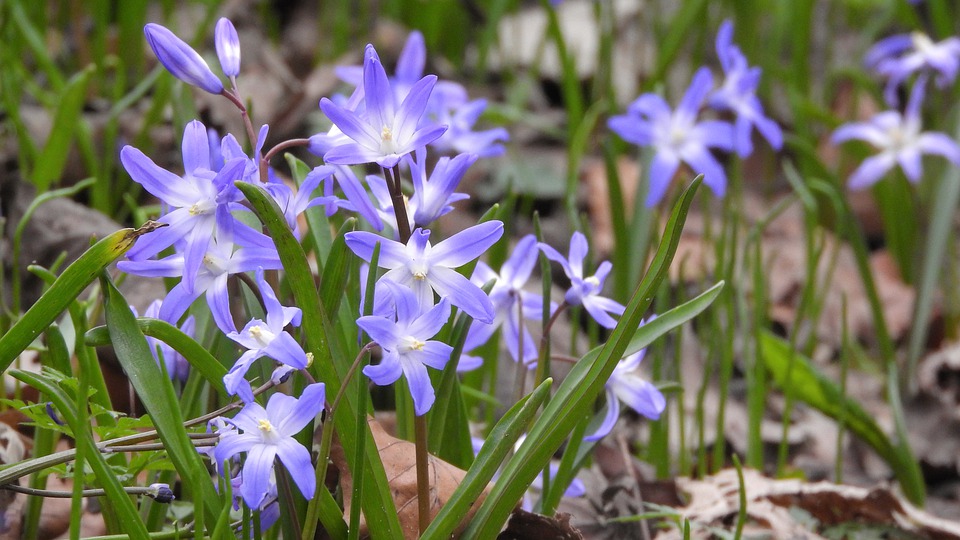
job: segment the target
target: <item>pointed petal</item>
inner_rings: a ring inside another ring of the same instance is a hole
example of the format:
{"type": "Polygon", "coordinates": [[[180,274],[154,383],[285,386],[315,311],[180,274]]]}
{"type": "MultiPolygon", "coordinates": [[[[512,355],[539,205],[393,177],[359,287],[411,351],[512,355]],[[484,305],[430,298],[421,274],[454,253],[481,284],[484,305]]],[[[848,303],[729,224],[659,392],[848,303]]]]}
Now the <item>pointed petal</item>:
{"type": "Polygon", "coordinates": [[[382,348],[389,349],[394,349],[400,338],[397,327],[395,322],[386,318],[374,315],[359,317],[356,322],[358,326],[366,332],[372,340],[379,344],[382,348]]]}
{"type": "Polygon", "coordinates": [[[646,205],[649,208],[658,204],[663,198],[680,164],[680,159],[672,152],[660,151],[655,154],[651,163],[649,177],[649,191],[647,196],[646,205]]]}
{"type": "Polygon", "coordinates": [[[194,201],[189,198],[193,190],[186,187],[187,183],[180,177],[158,166],[140,150],[128,145],[123,148],[120,153],[121,162],[126,170],[133,180],[142,186],[150,193],[169,205],[175,207],[183,207],[192,205],[194,201]]]}
{"type": "Polygon", "coordinates": [[[387,353],[383,357],[380,364],[374,365],[368,365],[363,368],[363,373],[375,383],[380,386],[387,386],[397,381],[403,373],[403,370],[398,357],[395,353],[387,353]]]}
{"type": "Polygon", "coordinates": [[[284,438],[277,442],[277,455],[305,498],[309,500],[314,496],[316,485],[315,475],[310,473],[313,469],[310,453],[307,449],[293,438],[284,438]]]}
{"type": "Polygon", "coordinates": [[[267,494],[270,484],[270,479],[277,447],[273,445],[259,444],[252,447],[248,452],[243,468],[243,482],[241,486],[241,494],[248,507],[253,508],[259,507],[260,503],[267,494]]]}
{"type": "Polygon", "coordinates": [[[398,141],[407,141],[412,137],[426,108],[430,95],[437,80],[436,75],[428,75],[419,80],[411,89],[401,104],[395,118],[390,119],[394,128],[394,134],[398,141]]]}
{"type": "Polygon", "coordinates": [[[422,363],[411,360],[407,360],[401,359],[402,370],[406,378],[413,399],[415,412],[416,416],[421,416],[427,413],[432,406],[435,400],[435,393],[427,371],[422,363]]]}
{"type": "Polygon", "coordinates": [[[304,388],[299,398],[285,397],[289,399],[277,399],[276,404],[274,400],[279,396],[285,395],[278,393],[273,395],[266,407],[272,423],[283,436],[294,436],[305,427],[323,410],[325,401],[325,387],[323,383],[313,383],[304,388]]]}
{"type": "Polygon", "coordinates": [[[431,248],[430,255],[430,261],[432,265],[439,265],[451,268],[459,267],[477,258],[484,253],[495,243],[499,240],[503,233],[503,222],[492,220],[471,227],[451,236],[431,248]]]}
{"type": "Polygon", "coordinates": [[[357,113],[344,109],[326,98],[320,100],[320,108],[324,113],[346,136],[369,149],[375,149],[379,147],[380,137],[370,124],[363,121],[357,113]]]}
{"type": "Polygon", "coordinates": [[[593,434],[584,437],[584,441],[596,441],[601,439],[611,432],[619,418],[620,408],[620,402],[609,387],[606,392],[607,403],[605,416],[601,424],[593,434]]]}
{"type": "Polygon", "coordinates": [[[442,297],[449,297],[451,303],[472,317],[482,322],[491,322],[495,314],[492,303],[485,293],[478,287],[454,270],[442,267],[434,267],[427,276],[427,280],[435,291],[442,297]]]}
{"type": "Polygon", "coordinates": [[[395,74],[396,78],[409,84],[418,79],[422,76],[425,67],[426,59],[426,50],[424,38],[421,32],[415,30],[410,33],[398,59],[395,74]]]}

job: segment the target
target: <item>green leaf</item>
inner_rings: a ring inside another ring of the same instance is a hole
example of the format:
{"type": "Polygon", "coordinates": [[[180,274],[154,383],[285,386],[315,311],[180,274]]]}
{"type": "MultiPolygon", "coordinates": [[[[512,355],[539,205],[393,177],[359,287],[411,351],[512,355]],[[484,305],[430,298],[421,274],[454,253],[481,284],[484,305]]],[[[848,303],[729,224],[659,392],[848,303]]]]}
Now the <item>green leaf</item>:
{"type": "Polygon", "coordinates": [[[321,302],[327,312],[328,318],[333,319],[337,314],[341,300],[345,293],[347,282],[354,269],[354,264],[356,260],[345,243],[345,234],[354,230],[356,226],[356,218],[349,218],[342,226],[330,249],[322,275],[320,286],[320,296],[321,302]]]}
{"type": "Polygon", "coordinates": [[[195,503],[201,502],[205,513],[195,519],[207,518],[211,527],[216,523],[220,515],[222,502],[215,490],[203,461],[191,442],[183,425],[183,418],[171,383],[158,366],[126,300],[105,274],[100,281],[105,297],[104,307],[107,325],[117,358],[138,396],[154,422],[161,441],[178,471],[182,481],[192,495],[195,503]]]}
{"type": "Polygon", "coordinates": [[[14,325],[9,331],[0,338],[0,372],[5,371],[16,357],[79,296],[82,291],[111,263],[131,248],[135,241],[141,236],[163,226],[154,222],[149,222],[139,229],[123,229],[106,237],[95,244],[64,270],[61,275],[41,297],[14,325]]]}
{"type": "Polygon", "coordinates": [[[891,466],[905,494],[912,501],[922,501],[924,490],[923,477],[916,460],[906,459],[869,414],[854,400],[845,396],[837,385],[817,370],[810,360],[797,351],[791,350],[789,343],[768,331],[760,334],[761,358],[776,382],[782,388],[788,384],[794,396],[836,420],[843,418],[846,427],[868,444],[891,466]]]}
{"type": "MultiPolygon", "coordinates": [[[[137,318],[135,320],[140,331],[144,334],[162,341],[184,356],[194,369],[224,397],[228,396],[224,386],[223,379],[227,372],[226,368],[205,348],[179,329],[165,321],[151,318],[137,318]]],[[[87,331],[85,335],[85,343],[89,346],[102,346],[112,344],[108,328],[104,325],[87,331]]]]}
{"type": "MultiPolygon", "coordinates": [[[[268,230],[277,247],[285,272],[285,276],[297,305],[302,311],[301,330],[306,339],[308,351],[315,356],[311,368],[315,378],[325,383],[328,395],[337,395],[352,361],[342,353],[342,345],[333,340],[335,332],[322,306],[306,256],[300,244],[290,231],[281,211],[271,196],[258,185],[237,181],[236,186],[240,189],[268,230]]],[[[401,538],[403,534],[380,456],[374,445],[367,445],[363,463],[348,463],[352,469],[365,467],[362,507],[373,538],[401,538]]],[[[358,409],[356,397],[349,389],[333,415],[333,423],[348,459],[352,461],[358,445],[355,427],[356,415],[367,413],[358,409]]],[[[367,426],[366,439],[373,440],[367,426]]]]}
{"type": "Polygon", "coordinates": [[[649,324],[638,330],[641,319],[653,300],[654,293],[666,276],[676,250],[689,207],[702,180],[700,175],[680,197],[672,212],[658,250],[648,271],[636,290],[618,324],[593,361],[586,359],[577,363],[560,386],[521,447],[505,467],[490,495],[481,506],[462,538],[491,538],[495,536],[524,492],[580,420],[582,416],[577,412],[585,410],[593,404],[616,365],[638,332],[651,332],[649,324]]]}
{"type": "Polygon", "coordinates": [[[67,83],[61,95],[53,121],[53,128],[45,145],[38,157],[34,167],[32,180],[38,191],[46,191],[52,183],[60,178],[67,160],[76,129],[79,123],[84,121],[81,114],[81,110],[86,98],[86,89],[89,78],[94,71],[93,66],[89,66],[73,76],[67,83]]]}
{"type": "Polygon", "coordinates": [[[477,499],[494,475],[504,459],[530,424],[540,406],[549,394],[553,380],[547,377],[534,391],[517,402],[500,420],[489,433],[483,446],[461,483],[447,501],[422,536],[420,540],[447,539],[461,523],[464,516],[477,499]]]}

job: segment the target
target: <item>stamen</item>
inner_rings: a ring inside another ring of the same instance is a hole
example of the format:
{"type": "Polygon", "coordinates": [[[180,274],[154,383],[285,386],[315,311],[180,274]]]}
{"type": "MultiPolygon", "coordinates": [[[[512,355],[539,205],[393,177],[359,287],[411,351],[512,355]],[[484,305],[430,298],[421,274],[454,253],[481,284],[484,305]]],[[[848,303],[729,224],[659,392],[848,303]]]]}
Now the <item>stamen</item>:
{"type": "Polygon", "coordinates": [[[273,431],[273,427],[269,420],[265,419],[259,419],[258,422],[258,428],[265,433],[269,433],[273,431]]]}

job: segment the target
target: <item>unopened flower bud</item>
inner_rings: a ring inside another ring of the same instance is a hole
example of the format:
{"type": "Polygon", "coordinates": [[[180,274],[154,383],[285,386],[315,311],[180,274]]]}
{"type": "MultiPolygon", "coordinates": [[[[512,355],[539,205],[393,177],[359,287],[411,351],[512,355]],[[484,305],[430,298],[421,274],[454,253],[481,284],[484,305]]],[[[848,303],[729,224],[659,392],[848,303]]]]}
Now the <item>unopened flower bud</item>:
{"type": "Polygon", "coordinates": [[[206,62],[196,51],[166,28],[154,23],[148,23],[144,28],[144,32],[149,45],[163,66],[174,76],[183,81],[213,94],[220,94],[224,89],[222,82],[210,69],[206,62]]]}
{"type": "Polygon", "coordinates": [[[171,503],[175,498],[174,494],[168,484],[162,483],[155,483],[148,486],[151,491],[148,495],[159,503],[171,503]]]}
{"type": "Polygon", "coordinates": [[[238,34],[232,22],[226,18],[220,18],[215,27],[215,44],[218,57],[224,74],[230,77],[235,77],[239,75],[240,65],[240,46],[238,34]]]}

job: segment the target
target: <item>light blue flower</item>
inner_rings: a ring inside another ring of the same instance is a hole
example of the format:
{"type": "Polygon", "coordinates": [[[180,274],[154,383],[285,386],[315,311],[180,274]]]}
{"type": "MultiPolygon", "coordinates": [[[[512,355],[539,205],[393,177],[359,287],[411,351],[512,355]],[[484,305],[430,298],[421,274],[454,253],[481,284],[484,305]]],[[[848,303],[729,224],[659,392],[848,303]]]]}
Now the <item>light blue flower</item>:
{"type": "Polygon", "coordinates": [[[391,294],[396,306],[396,319],[373,315],[358,318],[357,323],[384,351],[380,364],[364,366],[363,372],[377,385],[384,386],[392,384],[402,376],[406,378],[413,400],[416,415],[421,416],[428,412],[435,400],[435,393],[425,366],[440,370],[444,369],[452,351],[452,346],[432,339],[450,318],[450,304],[446,298],[423,312],[415,295],[409,288],[382,278],[379,284],[391,294]]]}
{"type": "Polygon", "coordinates": [[[712,76],[707,68],[701,68],[695,75],[676,110],[672,111],[666,101],[656,94],[643,94],[630,104],[626,114],[612,117],[608,121],[609,127],[623,139],[640,146],[652,146],[655,152],[649,171],[650,186],[646,202],[648,207],[656,205],[664,196],[671,180],[682,163],[686,163],[695,171],[704,175],[704,182],[719,198],[725,194],[727,179],[723,168],[710,152],[711,147],[727,151],[733,150],[733,130],[729,123],[715,120],[698,121],[701,106],[712,87],[712,76]]]}
{"type": "Polygon", "coordinates": [[[238,429],[219,431],[219,440],[213,455],[217,463],[222,463],[240,453],[247,453],[242,470],[241,496],[248,507],[258,509],[269,492],[275,459],[278,457],[305,498],[311,499],[316,491],[315,478],[309,450],[300,444],[294,437],[299,432],[319,414],[325,403],[324,383],[314,383],[304,389],[299,399],[280,393],[275,393],[268,402],[266,408],[255,402],[248,403],[235,417],[228,421],[238,429]]]}
{"type": "Polygon", "coordinates": [[[897,165],[901,167],[908,180],[913,183],[918,182],[922,174],[921,155],[934,154],[944,157],[956,166],[960,166],[960,148],[954,140],[945,134],[937,132],[921,132],[920,110],[923,97],[925,80],[922,78],[915,83],[904,115],[892,109],[879,113],[868,121],[842,125],[832,134],[831,141],[836,144],[853,139],[860,139],[868,142],[880,150],[879,154],[867,158],[854,172],[848,181],[848,187],[855,190],[867,187],[875,183],[897,165]]]}
{"type": "Polygon", "coordinates": [[[180,80],[214,94],[220,94],[225,90],[219,78],[212,72],[206,62],[196,51],[166,28],[158,24],[148,23],[144,28],[144,34],[149,45],[163,66],[172,74],[180,80]]]}
{"type": "Polygon", "coordinates": [[[241,54],[239,38],[236,29],[230,20],[226,18],[220,18],[215,27],[215,46],[222,70],[227,77],[235,77],[239,75],[241,54]]]}
{"type": "Polygon", "coordinates": [[[960,38],[950,37],[935,44],[928,35],[921,32],[914,32],[910,34],[899,34],[882,39],[872,46],[865,56],[865,64],[887,79],[884,95],[888,103],[892,105],[897,103],[896,92],[897,87],[915,73],[922,72],[936,72],[938,86],[943,87],[953,83],[960,68],[960,38]]]}
{"type": "Polygon", "coordinates": [[[552,247],[544,243],[539,243],[538,246],[548,259],[560,264],[571,283],[570,287],[565,294],[566,303],[572,306],[583,305],[589,314],[603,327],[612,328],[618,323],[609,314],[621,315],[624,311],[624,306],[613,300],[600,295],[605,281],[613,265],[608,261],[601,262],[594,275],[585,277],[583,265],[588,249],[587,238],[577,230],[571,237],[569,252],[569,257],[565,257],[552,247]]]}

